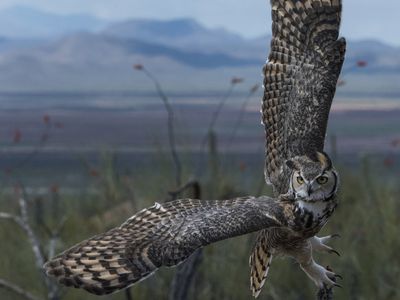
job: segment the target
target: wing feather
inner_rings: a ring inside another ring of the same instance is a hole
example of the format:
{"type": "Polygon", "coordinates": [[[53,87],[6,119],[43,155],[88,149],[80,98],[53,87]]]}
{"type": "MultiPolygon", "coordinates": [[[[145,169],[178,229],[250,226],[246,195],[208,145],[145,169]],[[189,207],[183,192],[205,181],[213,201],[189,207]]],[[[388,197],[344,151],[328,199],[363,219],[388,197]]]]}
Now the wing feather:
{"type": "Polygon", "coordinates": [[[185,260],[197,249],[214,242],[266,228],[286,226],[287,222],[282,202],[266,197],[246,197],[220,201],[207,201],[187,199],[173,201],[161,205],[157,203],[153,206],[139,212],[120,226],[102,234],[93,237],[74,246],[46,263],[44,267],[47,274],[56,278],[60,283],[78,288],[82,288],[92,293],[101,295],[111,293],[128,286],[150,275],[162,266],[173,266],[185,260]]]}
{"type": "Polygon", "coordinates": [[[264,68],[264,85],[265,89],[262,106],[263,120],[266,132],[266,149],[265,172],[266,181],[274,186],[279,193],[285,193],[287,189],[287,183],[282,186],[282,176],[285,160],[298,155],[315,155],[315,151],[323,151],[327,123],[332,100],[335,93],[337,80],[344,60],[345,42],[344,38],[338,39],[341,16],[341,0],[271,0],[272,12],[272,28],[273,36],[268,61],[264,68]]]}

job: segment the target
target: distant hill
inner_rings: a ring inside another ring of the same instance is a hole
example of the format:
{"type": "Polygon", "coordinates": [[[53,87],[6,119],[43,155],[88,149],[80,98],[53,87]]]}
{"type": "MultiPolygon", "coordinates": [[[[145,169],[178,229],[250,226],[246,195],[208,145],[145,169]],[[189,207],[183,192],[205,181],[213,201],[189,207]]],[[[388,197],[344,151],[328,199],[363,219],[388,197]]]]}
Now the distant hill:
{"type": "Polygon", "coordinates": [[[394,47],[375,40],[364,40],[362,41],[348,41],[348,50],[346,54],[346,60],[353,63],[355,61],[360,60],[365,60],[368,64],[368,69],[372,72],[381,72],[385,73],[389,72],[400,73],[400,47],[394,47]]]}
{"type": "MultiPolygon", "coordinates": [[[[270,40],[270,35],[266,35],[255,39],[246,39],[237,34],[232,33],[223,29],[212,29],[206,28],[197,22],[191,19],[177,19],[168,21],[148,20],[131,20],[113,24],[107,27],[102,33],[106,35],[119,37],[125,39],[135,39],[179,49],[186,51],[194,51],[204,53],[220,52],[247,59],[251,58],[259,60],[266,58],[270,40]]],[[[363,41],[348,41],[346,64],[346,68],[352,71],[360,71],[353,67],[360,60],[365,60],[368,64],[369,70],[388,72],[400,72],[400,48],[391,46],[375,40],[367,40],[363,41]]]]}
{"type": "Polygon", "coordinates": [[[45,12],[25,6],[14,6],[0,11],[0,36],[19,39],[26,38],[26,39],[56,37],[62,35],[69,34],[78,31],[85,31],[94,32],[103,29],[108,23],[107,21],[88,15],[83,14],[69,15],[59,15],[45,12]]]}
{"type": "Polygon", "coordinates": [[[243,49],[249,50],[249,47],[259,46],[252,41],[249,42],[239,35],[228,31],[224,29],[208,29],[192,19],[176,19],[163,21],[157,20],[130,20],[113,24],[106,28],[103,32],[106,35],[115,36],[126,39],[140,39],[140,40],[181,49],[206,53],[218,51],[222,51],[227,52],[228,48],[230,53],[237,53],[243,49]]]}
{"type": "MultiPolygon", "coordinates": [[[[255,39],[247,39],[223,29],[210,29],[191,19],[181,19],[165,21],[151,20],[128,20],[107,25],[104,21],[86,15],[64,16],[49,14],[23,7],[16,7],[0,12],[0,91],[43,90],[125,90],[144,91],[152,89],[151,82],[138,72],[134,72],[131,65],[141,63],[154,72],[168,89],[181,91],[196,90],[224,90],[232,76],[243,77],[248,83],[243,89],[254,83],[262,81],[261,71],[267,57],[270,36],[266,35],[255,39]]],[[[347,53],[342,79],[347,82],[338,92],[347,95],[400,95],[400,48],[390,46],[377,41],[348,41],[347,53]]]]}
{"type": "Polygon", "coordinates": [[[113,36],[100,34],[78,33],[64,38],[58,41],[48,44],[36,52],[36,56],[39,60],[41,54],[55,62],[68,61],[73,64],[79,63],[83,65],[97,63],[102,64],[108,61],[130,61],[129,56],[136,55],[147,57],[149,59],[160,57],[164,57],[180,64],[195,68],[241,67],[239,66],[259,65],[259,60],[249,58],[247,59],[236,58],[224,53],[205,53],[201,51],[185,51],[168,46],[132,38],[124,38],[113,36]]]}

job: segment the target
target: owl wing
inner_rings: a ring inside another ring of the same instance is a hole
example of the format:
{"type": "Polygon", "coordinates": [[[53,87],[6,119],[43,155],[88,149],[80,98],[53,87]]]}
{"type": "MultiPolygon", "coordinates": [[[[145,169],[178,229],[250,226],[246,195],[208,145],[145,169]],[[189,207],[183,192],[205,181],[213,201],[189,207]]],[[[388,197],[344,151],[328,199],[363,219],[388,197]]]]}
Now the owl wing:
{"type": "Polygon", "coordinates": [[[323,150],[329,112],[336,88],[336,84],[343,64],[346,44],[343,38],[338,39],[338,34],[341,17],[341,0],[271,0],[273,22],[272,27],[273,36],[268,61],[264,68],[264,85],[265,89],[262,106],[263,121],[266,132],[266,152],[265,171],[266,181],[275,187],[279,186],[280,177],[286,160],[297,155],[307,155],[311,157],[318,151],[323,150]]]}
{"type": "Polygon", "coordinates": [[[157,203],[153,206],[138,213],[129,219],[122,225],[107,232],[93,237],[74,246],[46,263],[44,267],[47,274],[56,278],[60,283],[78,288],[82,288],[92,293],[100,295],[114,292],[127,287],[140,280],[150,275],[162,266],[172,266],[178,264],[187,258],[197,249],[214,242],[266,228],[285,226],[287,221],[284,215],[285,208],[281,202],[268,197],[245,197],[228,200],[205,201],[188,199],[172,201],[161,205],[157,203]]]}

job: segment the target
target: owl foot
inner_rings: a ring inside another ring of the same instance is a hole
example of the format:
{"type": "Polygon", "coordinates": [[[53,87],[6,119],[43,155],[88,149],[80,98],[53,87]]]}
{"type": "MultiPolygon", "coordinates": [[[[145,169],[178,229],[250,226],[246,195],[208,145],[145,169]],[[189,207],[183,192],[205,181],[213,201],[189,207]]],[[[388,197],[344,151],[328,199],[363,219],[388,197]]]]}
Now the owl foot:
{"type": "Polygon", "coordinates": [[[340,235],[336,234],[331,235],[322,237],[313,236],[315,237],[310,238],[310,240],[312,247],[313,250],[318,251],[331,253],[335,253],[336,255],[340,256],[340,253],[331,247],[325,244],[329,239],[340,237],[340,235]]]}
{"type": "Polygon", "coordinates": [[[335,286],[338,287],[342,287],[337,283],[336,282],[336,278],[342,278],[341,276],[332,272],[330,268],[329,267],[325,268],[320,265],[319,265],[312,260],[312,262],[308,264],[302,264],[301,267],[303,270],[313,281],[320,289],[326,287],[331,287],[335,286]]]}

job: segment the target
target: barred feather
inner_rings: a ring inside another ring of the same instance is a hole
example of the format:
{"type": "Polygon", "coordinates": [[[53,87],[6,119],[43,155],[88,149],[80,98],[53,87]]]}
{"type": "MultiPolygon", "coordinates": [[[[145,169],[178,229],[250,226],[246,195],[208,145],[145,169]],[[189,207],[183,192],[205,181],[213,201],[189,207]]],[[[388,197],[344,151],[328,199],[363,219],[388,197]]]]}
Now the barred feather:
{"type": "Polygon", "coordinates": [[[157,203],[153,206],[136,214],[119,227],[102,234],[93,237],[74,246],[51,260],[44,267],[47,274],[56,278],[60,283],[77,288],[82,288],[97,295],[108,294],[127,287],[132,284],[145,278],[162,266],[173,266],[183,261],[191,255],[196,249],[220,240],[256,231],[265,228],[287,226],[287,219],[284,215],[287,208],[279,201],[264,196],[258,198],[246,197],[220,201],[206,201],[187,199],[173,201],[161,205],[157,203]]]}
{"type": "Polygon", "coordinates": [[[265,235],[259,235],[256,242],[255,246],[249,260],[249,264],[251,269],[250,278],[250,288],[252,292],[253,297],[257,298],[258,297],[265,282],[267,277],[268,273],[272,260],[272,248],[269,247],[267,239],[265,235]]]}
{"type": "Polygon", "coordinates": [[[284,173],[284,161],[298,155],[312,155],[317,151],[321,152],[323,148],[329,112],[344,58],[345,42],[344,38],[338,39],[338,35],[341,17],[341,0],[272,0],[272,28],[273,36],[268,61],[264,68],[264,94],[262,108],[262,117],[265,127],[266,145],[265,175],[267,183],[272,184],[277,195],[287,193],[288,181],[284,173]]]}

